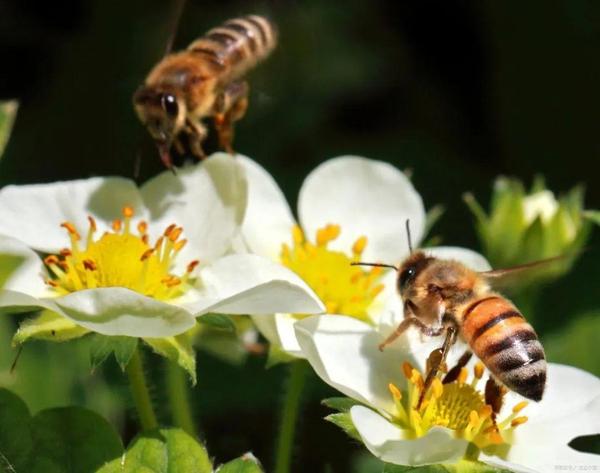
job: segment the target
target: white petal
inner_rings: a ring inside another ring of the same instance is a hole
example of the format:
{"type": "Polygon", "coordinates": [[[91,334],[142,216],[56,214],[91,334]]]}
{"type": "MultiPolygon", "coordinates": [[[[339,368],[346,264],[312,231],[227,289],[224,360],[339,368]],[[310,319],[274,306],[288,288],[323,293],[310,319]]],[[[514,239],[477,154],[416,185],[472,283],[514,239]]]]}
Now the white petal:
{"type": "Polygon", "coordinates": [[[2,288],[27,294],[37,297],[49,295],[48,287],[44,282],[47,276],[44,265],[38,255],[23,243],[18,240],[8,237],[0,236],[0,283],[2,288]]]}
{"type": "MultiPolygon", "coordinates": [[[[557,471],[596,471],[600,470],[600,455],[579,452],[565,445],[548,444],[546,445],[516,445],[511,448],[506,456],[506,460],[514,464],[522,465],[539,473],[545,473],[557,471]]],[[[493,462],[496,458],[483,455],[481,460],[493,462]]]]}
{"type": "Polygon", "coordinates": [[[449,259],[458,261],[476,271],[487,271],[491,269],[489,262],[480,254],[472,250],[459,247],[445,247],[441,246],[437,247],[425,248],[424,251],[429,255],[442,259],[449,259]]]}
{"type": "Polygon", "coordinates": [[[141,337],[163,337],[177,335],[186,331],[195,325],[195,318],[188,312],[181,308],[142,295],[128,289],[116,287],[110,287],[78,291],[56,299],[44,301],[46,305],[51,304],[55,305],[55,311],[72,320],[79,325],[96,332],[107,335],[119,335],[141,337]]]}
{"type": "Polygon", "coordinates": [[[7,186],[0,190],[0,233],[17,238],[37,250],[48,252],[55,252],[69,243],[68,234],[60,225],[63,221],[71,221],[84,236],[88,226],[87,216],[92,215],[98,220],[99,230],[103,230],[102,222],[108,222],[120,217],[122,208],[126,205],[132,206],[138,214],[143,214],[144,210],[138,190],[131,180],[116,177],[104,178],[97,178],[42,184],[15,186],[7,186]]]}
{"type": "Polygon", "coordinates": [[[375,323],[381,333],[389,334],[404,319],[403,304],[397,288],[397,273],[391,269],[378,281],[383,285],[384,289],[380,292],[373,302],[369,307],[368,312],[370,317],[375,323]]]}
{"type": "Polygon", "coordinates": [[[277,330],[275,320],[275,316],[272,314],[258,314],[251,316],[253,322],[264,337],[272,344],[281,345],[280,341],[277,334],[277,330]]]}
{"type": "Polygon", "coordinates": [[[299,320],[290,314],[279,313],[275,315],[275,325],[277,332],[277,338],[278,338],[282,349],[293,356],[304,358],[304,355],[296,337],[295,325],[299,320]]]}
{"type": "Polygon", "coordinates": [[[408,350],[409,343],[406,333],[381,353],[377,345],[383,341],[383,337],[371,326],[348,316],[327,314],[309,317],[295,323],[296,337],[305,356],[318,374],[323,380],[343,393],[351,397],[385,412],[394,412],[395,408],[392,397],[388,389],[388,384],[392,382],[401,388],[406,385],[406,381],[400,369],[404,360],[416,365],[416,360],[408,350]]]}
{"type": "Polygon", "coordinates": [[[291,229],[295,222],[288,204],[281,190],[270,174],[256,162],[240,156],[239,157],[245,168],[248,181],[248,205],[244,222],[242,228],[242,232],[247,245],[253,253],[275,260],[279,260],[279,254],[283,243],[291,244],[291,229]]]}
{"type": "Polygon", "coordinates": [[[409,218],[413,245],[417,246],[423,235],[425,222],[425,212],[422,199],[406,176],[395,167],[387,163],[354,156],[345,156],[329,160],[317,167],[304,181],[299,196],[298,210],[300,223],[310,239],[314,238],[316,230],[330,223],[341,225],[341,233],[338,239],[330,243],[330,247],[345,252],[349,252],[355,240],[362,235],[368,236],[368,243],[362,258],[366,261],[381,261],[396,265],[408,252],[408,244],[405,223],[409,218]]]}
{"type": "Polygon", "coordinates": [[[200,270],[200,293],[203,299],[187,307],[195,313],[217,312],[233,314],[266,314],[280,312],[316,314],[324,311],[324,306],[314,292],[292,271],[265,258],[250,254],[228,255],[200,270]]]}
{"type": "Polygon", "coordinates": [[[33,296],[15,291],[5,290],[0,290],[0,312],[10,314],[33,311],[41,308],[45,308],[51,310],[55,310],[55,306],[43,299],[39,299],[33,296]]]}
{"type": "Polygon", "coordinates": [[[209,262],[224,254],[230,248],[232,238],[237,232],[243,218],[247,194],[244,170],[238,160],[225,153],[217,153],[198,164],[180,169],[175,176],[171,171],[165,171],[143,185],[141,191],[144,201],[150,212],[150,234],[156,237],[169,225],[174,223],[184,228],[183,238],[188,239],[188,243],[177,257],[178,268],[183,267],[191,260],[199,259],[203,262],[209,262]]]}
{"type": "Polygon", "coordinates": [[[368,449],[381,460],[390,463],[415,466],[438,463],[452,463],[463,457],[467,446],[467,442],[453,437],[452,433],[448,429],[437,427],[431,429],[422,437],[415,439],[405,439],[402,430],[374,411],[362,406],[353,406],[350,412],[353,423],[368,449]]]}

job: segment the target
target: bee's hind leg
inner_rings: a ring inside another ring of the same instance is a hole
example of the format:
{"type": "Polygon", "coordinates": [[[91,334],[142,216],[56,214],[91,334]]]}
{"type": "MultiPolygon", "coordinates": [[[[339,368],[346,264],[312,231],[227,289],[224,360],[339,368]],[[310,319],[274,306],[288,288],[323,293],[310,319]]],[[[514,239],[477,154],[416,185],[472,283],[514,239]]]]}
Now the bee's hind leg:
{"type": "Polygon", "coordinates": [[[500,411],[503,403],[503,399],[505,392],[505,388],[496,382],[494,378],[490,376],[485,386],[485,403],[492,408],[492,418],[495,424],[496,416],[500,411]]]}
{"type": "Polygon", "coordinates": [[[472,353],[468,348],[459,359],[456,364],[456,365],[451,368],[448,372],[443,379],[443,384],[447,384],[455,381],[458,377],[463,367],[465,367],[472,357],[472,353]]]}
{"type": "Polygon", "coordinates": [[[445,363],[450,347],[456,342],[457,334],[457,329],[451,325],[446,327],[446,336],[442,347],[433,351],[430,355],[427,361],[427,374],[417,405],[417,409],[419,409],[423,401],[428,390],[436,377],[438,373],[445,363]]]}
{"type": "Polygon", "coordinates": [[[240,120],[245,115],[248,105],[248,93],[249,89],[247,81],[233,83],[223,90],[216,101],[214,119],[220,147],[230,154],[235,154],[232,146],[234,135],[234,122],[240,120]]]}

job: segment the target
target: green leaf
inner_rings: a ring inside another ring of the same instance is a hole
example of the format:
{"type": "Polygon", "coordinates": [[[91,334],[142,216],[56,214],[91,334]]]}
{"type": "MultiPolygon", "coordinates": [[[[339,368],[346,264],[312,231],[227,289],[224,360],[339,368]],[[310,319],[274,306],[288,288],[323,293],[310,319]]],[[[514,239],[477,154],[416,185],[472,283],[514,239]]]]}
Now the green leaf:
{"type": "Polygon", "coordinates": [[[0,157],[1,157],[9,138],[17,111],[18,107],[18,103],[15,101],[6,101],[4,102],[0,102],[0,157]]]}
{"type": "Polygon", "coordinates": [[[184,333],[173,337],[153,338],[143,338],[144,342],[148,344],[156,353],[166,358],[182,367],[189,374],[192,384],[195,385],[197,381],[196,370],[196,363],[195,352],[192,346],[190,334],[184,333]]]}
{"type": "Polygon", "coordinates": [[[326,420],[341,428],[346,434],[353,438],[357,440],[362,441],[360,436],[353,423],[350,414],[347,412],[342,412],[340,413],[331,414],[325,417],[325,421],[326,420]]]}
{"type": "Polygon", "coordinates": [[[234,332],[235,332],[236,328],[234,323],[231,318],[226,315],[213,313],[210,313],[199,316],[196,320],[200,323],[206,325],[212,328],[234,332]]]}
{"type": "Polygon", "coordinates": [[[362,405],[361,403],[351,398],[345,397],[331,397],[333,398],[328,398],[321,401],[321,404],[332,409],[336,410],[340,412],[349,412],[352,406],[358,405],[362,405]]]}
{"type": "Polygon", "coordinates": [[[193,438],[181,429],[172,428],[170,429],[157,429],[143,433],[133,439],[126,452],[119,458],[115,459],[96,472],[98,473],[208,473],[212,473],[212,464],[205,448],[193,438]]]}
{"type": "Polygon", "coordinates": [[[258,460],[250,453],[246,453],[241,457],[225,464],[219,467],[216,471],[216,473],[262,473],[263,470],[258,460]]]}
{"type": "Polygon", "coordinates": [[[12,342],[15,346],[23,343],[27,341],[31,338],[57,342],[62,342],[81,337],[90,331],[76,324],[68,319],[48,310],[44,310],[36,317],[24,321],[20,326],[13,338],[12,342]]]}
{"type": "Polygon", "coordinates": [[[93,371],[100,365],[113,353],[116,360],[120,367],[124,371],[137,347],[138,339],[134,337],[120,336],[109,336],[98,334],[94,334],[90,347],[90,362],[93,371]]]}
{"type": "Polygon", "coordinates": [[[476,462],[465,460],[463,460],[455,464],[449,465],[441,465],[411,466],[407,466],[388,464],[384,465],[383,473],[511,473],[510,470],[496,468],[480,462],[476,462]]]}
{"type": "Polygon", "coordinates": [[[112,459],[120,457],[123,449],[119,436],[108,422],[93,412],[80,407],[68,407],[43,410],[32,418],[22,400],[8,390],[0,388],[0,465],[4,471],[12,472],[51,473],[92,473],[112,459]]]}

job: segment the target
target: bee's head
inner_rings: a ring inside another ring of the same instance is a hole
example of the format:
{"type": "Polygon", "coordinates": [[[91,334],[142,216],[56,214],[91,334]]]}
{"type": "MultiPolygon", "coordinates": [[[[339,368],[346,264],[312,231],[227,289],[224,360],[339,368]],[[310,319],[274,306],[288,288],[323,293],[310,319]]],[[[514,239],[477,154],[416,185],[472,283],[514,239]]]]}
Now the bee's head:
{"type": "Polygon", "coordinates": [[[409,297],[414,287],[416,279],[419,273],[430,263],[433,258],[420,251],[414,252],[403,262],[398,271],[397,288],[400,294],[405,301],[409,297]]]}
{"type": "Polygon", "coordinates": [[[134,94],[133,101],[135,110],[141,121],[147,129],[156,143],[162,156],[164,151],[167,153],[177,135],[181,132],[185,124],[186,108],[184,100],[173,90],[162,89],[154,87],[142,86],[134,94]]]}

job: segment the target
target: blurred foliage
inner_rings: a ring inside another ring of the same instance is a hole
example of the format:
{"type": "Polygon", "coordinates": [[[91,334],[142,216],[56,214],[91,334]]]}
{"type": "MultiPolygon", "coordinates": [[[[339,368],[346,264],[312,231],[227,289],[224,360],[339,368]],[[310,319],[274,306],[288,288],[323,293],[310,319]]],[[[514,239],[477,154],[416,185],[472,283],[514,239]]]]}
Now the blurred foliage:
{"type": "Polygon", "coordinates": [[[4,150],[9,138],[17,111],[18,107],[18,103],[14,100],[12,101],[0,102],[0,158],[4,151],[4,150]]]}
{"type": "MultiPolygon", "coordinates": [[[[201,33],[230,17],[251,12],[267,14],[279,24],[280,44],[275,54],[252,74],[249,113],[236,129],[236,149],[256,159],[271,172],[293,204],[305,175],[325,158],[343,154],[360,154],[413,170],[413,181],[429,209],[439,202],[446,210],[432,231],[448,244],[477,248],[475,231],[460,195],[470,190],[487,209],[492,181],[501,173],[530,183],[535,174],[544,174],[551,189],[560,194],[580,183],[587,187],[585,208],[600,208],[600,188],[593,180],[598,176],[600,77],[600,3],[587,0],[531,1],[496,1],[400,2],[350,0],[341,5],[321,0],[294,2],[258,0],[227,2],[188,0],[175,39],[175,49],[184,47],[201,33]]],[[[0,184],[42,182],[96,175],[134,176],[137,154],[141,155],[140,182],[162,169],[153,145],[131,109],[131,95],[164,51],[175,3],[158,0],[119,2],[72,0],[59,3],[4,2],[0,27],[0,51],[4,66],[0,81],[0,98],[19,99],[19,112],[0,167],[0,184]]],[[[197,360],[198,383],[191,393],[201,433],[218,465],[251,450],[261,459],[271,459],[284,367],[265,368],[266,354],[246,354],[235,342],[216,356],[201,351],[197,360]]],[[[62,344],[27,342],[14,374],[8,372],[16,351],[9,347],[16,327],[11,317],[0,318],[0,384],[18,392],[33,411],[72,403],[92,409],[109,419],[129,441],[136,427],[122,403],[130,398],[120,368],[111,358],[91,374],[88,337],[62,344]]],[[[600,340],[598,298],[594,285],[600,278],[598,231],[571,272],[545,287],[531,317],[552,361],[561,361],[599,373],[593,348],[600,340]]],[[[337,394],[312,375],[307,390],[297,438],[295,471],[333,472],[368,471],[365,463],[379,463],[323,418],[331,412],[318,401],[337,394]]],[[[147,363],[157,406],[167,397],[163,385],[167,360],[151,354],[147,363]]],[[[199,345],[215,354],[215,347],[201,333],[199,345]]],[[[169,413],[161,410],[158,417],[169,423],[169,413]]]]}

